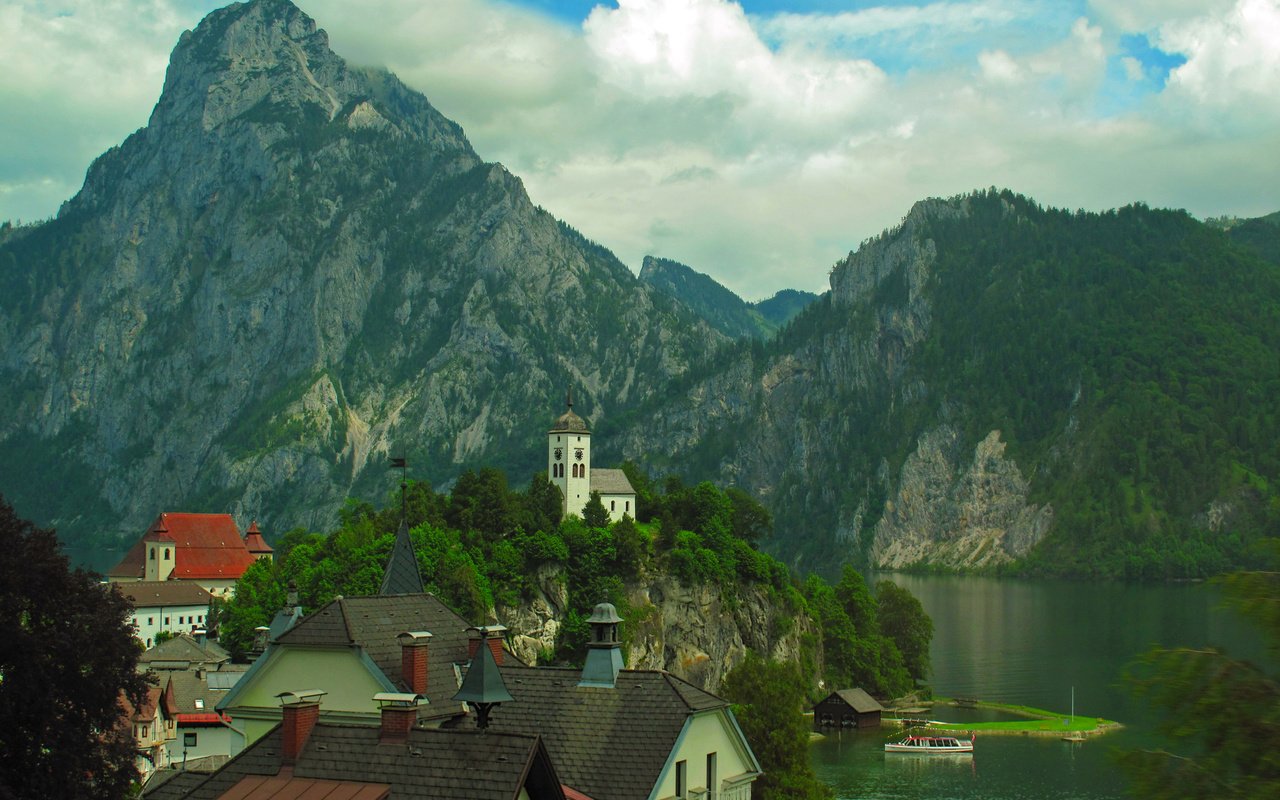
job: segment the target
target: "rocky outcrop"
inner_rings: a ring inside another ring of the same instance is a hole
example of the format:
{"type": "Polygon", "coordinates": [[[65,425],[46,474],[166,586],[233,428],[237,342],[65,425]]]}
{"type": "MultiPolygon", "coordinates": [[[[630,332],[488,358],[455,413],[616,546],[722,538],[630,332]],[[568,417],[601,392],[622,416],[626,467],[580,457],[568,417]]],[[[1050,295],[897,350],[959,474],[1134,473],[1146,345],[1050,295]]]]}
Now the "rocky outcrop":
{"type": "MultiPolygon", "coordinates": [[[[742,661],[748,650],[776,660],[800,662],[804,640],[819,640],[809,618],[757,586],[739,587],[730,597],[714,586],[687,587],[669,576],[656,576],[629,584],[626,595],[632,609],[624,624],[624,639],[628,642],[626,666],[632,669],[663,669],[712,692],[717,691],[724,675],[742,661]]],[[[567,597],[559,571],[543,570],[536,577],[537,590],[532,598],[517,608],[498,606],[497,619],[508,628],[513,653],[531,665],[555,648],[555,638],[565,617],[567,597]]]]}
{"type": "Polygon", "coordinates": [[[923,566],[970,569],[990,567],[1025,555],[1050,529],[1053,518],[1052,508],[1027,503],[1028,485],[1015,463],[1005,458],[999,431],[993,431],[974,448],[971,460],[966,460],[957,431],[947,425],[922,435],[916,450],[906,459],[875,530],[871,558],[876,567],[892,569],[923,566]]]}

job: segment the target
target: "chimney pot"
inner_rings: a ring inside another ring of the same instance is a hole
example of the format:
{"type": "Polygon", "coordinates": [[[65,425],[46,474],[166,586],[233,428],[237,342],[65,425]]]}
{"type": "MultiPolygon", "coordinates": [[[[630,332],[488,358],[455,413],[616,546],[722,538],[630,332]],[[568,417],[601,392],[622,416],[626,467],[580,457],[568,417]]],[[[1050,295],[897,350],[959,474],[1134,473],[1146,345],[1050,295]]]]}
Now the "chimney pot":
{"type": "Polygon", "coordinates": [[[283,717],[282,734],[282,763],[291,766],[296,763],[318,719],[320,699],[326,693],[320,690],[309,690],[300,692],[284,692],[276,696],[281,700],[283,717]]]}
{"type": "Polygon", "coordinates": [[[397,638],[401,646],[402,660],[402,678],[409,692],[426,696],[428,685],[428,644],[432,634],[425,631],[400,633],[397,638]]]}
{"type": "Polygon", "coordinates": [[[381,705],[381,722],[379,742],[385,744],[404,744],[418,719],[418,704],[422,696],[415,693],[378,693],[373,699],[381,705]]]}

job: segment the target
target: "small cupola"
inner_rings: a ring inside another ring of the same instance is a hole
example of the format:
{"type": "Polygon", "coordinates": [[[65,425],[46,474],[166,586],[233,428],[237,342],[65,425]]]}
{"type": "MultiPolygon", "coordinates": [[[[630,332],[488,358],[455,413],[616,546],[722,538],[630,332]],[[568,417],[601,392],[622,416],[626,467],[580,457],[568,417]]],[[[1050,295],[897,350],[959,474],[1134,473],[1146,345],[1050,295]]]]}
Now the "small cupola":
{"type": "Polygon", "coordinates": [[[452,697],[456,701],[466,702],[476,709],[477,714],[476,721],[477,728],[483,730],[488,727],[488,717],[493,707],[504,702],[510,702],[514,700],[508,691],[492,651],[487,647],[479,647],[472,659],[459,691],[452,697]]]}
{"type": "Polygon", "coordinates": [[[621,650],[621,644],[618,633],[618,624],[623,621],[611,603],[599,603],[587,621],[591,627],[591,639],[579,686],[614,688],[617,675],[623,665],[621,650]]]}

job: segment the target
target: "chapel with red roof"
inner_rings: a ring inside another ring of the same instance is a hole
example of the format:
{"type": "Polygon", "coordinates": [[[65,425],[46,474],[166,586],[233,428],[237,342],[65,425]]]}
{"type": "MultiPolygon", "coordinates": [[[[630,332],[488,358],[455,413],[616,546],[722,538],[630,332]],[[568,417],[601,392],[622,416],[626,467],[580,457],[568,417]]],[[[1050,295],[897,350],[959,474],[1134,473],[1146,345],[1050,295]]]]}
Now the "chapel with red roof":
{"type": "Polygon", "coordinates": [[[236,582],[248,566],[260,558],[272,559],[273,553],[254,521],[243,537],[230,514],[160,513],[147,531],[106,576],[112,582],[185,580],[196,583],[213,595],[221,597],[231,595],[236,582]]]}

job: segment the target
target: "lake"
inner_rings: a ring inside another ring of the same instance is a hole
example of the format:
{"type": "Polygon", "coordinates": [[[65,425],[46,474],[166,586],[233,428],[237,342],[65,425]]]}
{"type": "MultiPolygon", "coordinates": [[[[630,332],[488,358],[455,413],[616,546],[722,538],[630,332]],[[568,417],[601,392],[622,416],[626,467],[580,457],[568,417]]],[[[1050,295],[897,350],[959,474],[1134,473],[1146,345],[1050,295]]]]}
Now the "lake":
{"type": "MultiPolygon", "coordinates": [[[[913,592],[934,621],[931,684],[937,694],[1028,705],[1068,714],[1074,689],[1076,715],[1105,717],[1126,724],[1126,729],[1076,745],[1053,737],[979,736],[974,756],[886,756],[882,745],[894,727],[828,737],[812,745],[812,760],[819,778],[834,787],[838,798],[1033,798],[1087,800],[1125,797],[1125,780],[1110,758],[1112,750],[1154,745],[1152,712],[1123,688],[1121,678],[1125,665],[1154,645],[1221,646],[1233,653],[1261,660],[1265,653],[1255,630],[1221,607],[1218,589],[1206,584],[1149,585],[892,574],[867,575],[868,585],[885,578],[913,592]]],[[[960,721],[977,720],[980,713],[939,706],[930,714],[934,718],[960,721]]]]}

